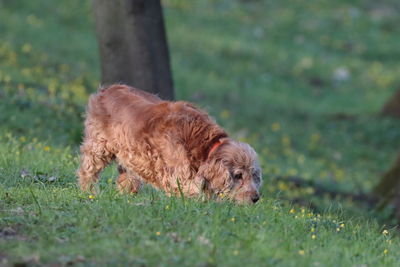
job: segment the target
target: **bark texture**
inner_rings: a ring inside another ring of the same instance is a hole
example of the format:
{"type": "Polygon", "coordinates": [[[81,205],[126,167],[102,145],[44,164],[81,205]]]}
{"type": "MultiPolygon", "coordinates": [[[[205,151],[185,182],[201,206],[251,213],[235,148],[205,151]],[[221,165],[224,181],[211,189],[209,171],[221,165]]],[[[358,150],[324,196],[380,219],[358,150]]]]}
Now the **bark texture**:
{"type": "Polygon", "coordinates": [[[380,199],[380,203],[379,208],[381,209],[389,204],[393,204],[395,207],[396,216],[398,221],[400,222],[400,154],[395,163],[392,167],[382,178],[379,184],[374,188],[374,194],[380,199]]]}
{"type": "Polygon", "coordinates": [[[123,83],[156,94],[165,99],[174,99],[174,94],[168,47],[166,37],[162,8],[159,0],[92,0],[96,22],[96,29],[100,52],[101,63],[102,83],[107,85],[115,83],[123,83]]]}
{"type": "Polygon", "coordinates": [[[398,118],[400,119],[400,89],[398,89],[392,97],[387,101],[382,110],[382,115],[387,116],[398,118]]]}
{"type": "MultiPolygon", "coordinates": [[[[374,190],[375,195],[381,200],[379,207],[381,209],[385,207],[389,204],[393,204],[395,208],[396,217],[398,222],[400,222],[400,153],[395,163],[389,171],[384,175],[379,183],[374,190]]],[[[400,119],[400,87],[394,94],[387,102],[384,106],[381,113],[384,116],[392,117],[400,119]]]]}

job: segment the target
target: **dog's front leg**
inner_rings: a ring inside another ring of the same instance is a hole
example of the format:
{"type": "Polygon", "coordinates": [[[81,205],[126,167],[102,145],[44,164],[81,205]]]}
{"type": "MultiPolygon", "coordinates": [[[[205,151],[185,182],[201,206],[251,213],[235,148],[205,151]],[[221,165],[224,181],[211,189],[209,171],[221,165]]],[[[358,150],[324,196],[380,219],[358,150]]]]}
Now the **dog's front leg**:
{"type": "Polygon", "coordinates": [[[112,161],[113,155],[106,150],[104,143],[98,142],[91,140],[85,140],[84,144],[81,147],[81,162],[78,171],[77,170],[78,179],[81,190],[95,193],[94,186],[98,179],[100,172],[112,161]]]}
{"type": "Polygon", "coordinates": [[[126,170],[123,166],[118,166],[118,170],[120,174],[118,179],[117,180],[117,187],[120,193],[138,193],[138,192],[142,186],[142,182],[141,179],[135,172],[126,170]]]}

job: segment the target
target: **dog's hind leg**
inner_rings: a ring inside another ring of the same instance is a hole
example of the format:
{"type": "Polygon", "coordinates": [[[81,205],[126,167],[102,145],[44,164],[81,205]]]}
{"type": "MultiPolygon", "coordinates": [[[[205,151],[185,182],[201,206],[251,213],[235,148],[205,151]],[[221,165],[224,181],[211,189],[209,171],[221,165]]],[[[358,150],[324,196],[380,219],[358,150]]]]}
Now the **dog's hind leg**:
{"type": "Polygon", "coordinates": [[[127,170],[123,167],[119,165],[118,170],[120,174],[118,179],[117,180],[117,186],[118,190],[122,193],[137,193],[141,187],[142,186],[142,182],[140,177],[135,173],[133,171],[127,170]]]}
{"type": "Polygon", "coordinates": [[[113,160],[114,156],[111,152],[106,149],[106,140],[101,141],[90,139],[84,141],[81,147],[81,161],[80,166],[77,172],[80,186],[81,190],[86,191],[94,192],[94,186],[98,179],[100,172],[113,160]]]}

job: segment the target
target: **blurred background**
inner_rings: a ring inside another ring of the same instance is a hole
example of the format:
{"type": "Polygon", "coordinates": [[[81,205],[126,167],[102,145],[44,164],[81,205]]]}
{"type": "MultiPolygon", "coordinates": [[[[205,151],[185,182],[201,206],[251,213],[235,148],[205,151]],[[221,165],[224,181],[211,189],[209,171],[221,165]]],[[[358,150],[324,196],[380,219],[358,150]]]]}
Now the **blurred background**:
{"type": "MultiPolygon", "coordinates": [[[[374,196],[371,192],[393,165],[400,146],[400,124],[395,115],[387,116],[382,111],[400,86],[400,2],[396,0],[373,1],[327,0],[310,1],[216,0],[187,1],[181,0],[163,0],[162,4],[170,56],[175,99],[192,101],[209,112],[232,136],[253,145],[260,155],[265,182],[263,189],[264,196],[285,200],[317,210],[338,209],[345,213],[376,216],[374,196]]],[[[78,147],[82,138],[83,114],[88,96],[96,91],[101,82],[101,68],[94,16],[91,1],[69,0],[22,0],[16,1],[0,0],[0,143],[15,143],[17,147],[27,143],[49,150],[67,151],[72,155],[71,162],[76,168],[78,147]]],[[[390,220],[396,207],[392,203],[379,213],[382,219],[390,220]]],[[[72,172],[65,179],[75,181],[72,172]]]]}

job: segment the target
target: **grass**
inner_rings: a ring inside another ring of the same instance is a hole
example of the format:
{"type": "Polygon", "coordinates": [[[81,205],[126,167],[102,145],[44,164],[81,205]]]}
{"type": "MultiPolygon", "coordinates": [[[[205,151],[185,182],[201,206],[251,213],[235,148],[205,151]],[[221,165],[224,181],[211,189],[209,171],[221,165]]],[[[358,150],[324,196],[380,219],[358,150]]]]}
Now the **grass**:
{"type": "Polygon", "coordinates": [[[225,203],[203,202],[170,198],[148,187],[136,196],[118,195],[114,189],[115,167],[108,168],[102,177],[100,194],[92,198],[76,189],[75,173],[78,163],[78,146],[81,139],[83,110],[88,95],[96,90],[99,80],[97,47],[89,1],[20,1],[0,1],[0,209],[0,264],[144,265],[226,266],[253,265],[307,266],[314,265],[339,266],[370,265],[398,266],[400,246],[397,231],[384,223],[391,224],[390,209],[379,214],[366,205],[344,196],[348,193],[368,193],[395,158],[400,142],[399,121],[378,116],[380,108],[400,83],[400,70],[398,45],[400,17],[394,12],[400,8],[396,0],[386,0],[378,4],[373,1],[266,1],[212,0],[194,1],[166,0],[164,4],[176,89],[178,98],[192,101],[205,108],[234,136],[253,145],[260,154],[264,176],[263,199],[257,205],[243,207],[225,203]],[[297,189],[289,177],[300,177],[311,184],[297,189]],[[319,187],[340,192],[336,198],[316,192],[319,187]]]}
{"type": "MultiPolygon", "coordinates": [[[[92,196],[81,193],[76,187],[72,175],[78,159],[72,156],[69,149],[49,148],[38,142],[27,140],[18,148],[20,141],[12,138],[2,141],[2,149],[11,152],[1,157],[2,174],[0,191],[2,208],[0,249],[3,257],[14,263],[105,265],[183,265],[187,266],[222,265],[239,266],[245,264],[294,266],[315,264],[349,266],[365,263],[373,265],[395,265],[399,262],[397,253],[400,243],[394,230],[388,231],[374,221],[366,222],[359,218],[345,218],[340,214],[318,214],[306,208],[295,208],[285,205],[273,198],[264,198],[259,204],[252,206],[237,206],[229,203],[202,202],[191,200],[182,201],[180,197],[170,198],[150,188],[135,197],[119,194],[115,191],[112,179],[102,179],[100,195],[92,196]]],[[[115,176],[113,169],[108,169],[106,177],[115,176]]]]}

